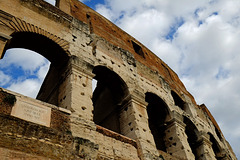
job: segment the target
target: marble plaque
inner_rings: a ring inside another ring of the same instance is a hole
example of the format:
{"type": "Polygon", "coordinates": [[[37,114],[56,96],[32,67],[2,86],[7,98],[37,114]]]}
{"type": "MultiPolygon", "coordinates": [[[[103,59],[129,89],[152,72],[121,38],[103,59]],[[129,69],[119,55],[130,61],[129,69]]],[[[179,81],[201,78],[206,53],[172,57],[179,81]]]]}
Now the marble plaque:
{"type": "Polygon", "coordinates": [[[18,101],[14,107],[12,109],[11,115],[17,117],[21,119],[45,126],[50,127],[51,109],[51,108],[43,106],[33,104],[21,101],[18,101]]]}

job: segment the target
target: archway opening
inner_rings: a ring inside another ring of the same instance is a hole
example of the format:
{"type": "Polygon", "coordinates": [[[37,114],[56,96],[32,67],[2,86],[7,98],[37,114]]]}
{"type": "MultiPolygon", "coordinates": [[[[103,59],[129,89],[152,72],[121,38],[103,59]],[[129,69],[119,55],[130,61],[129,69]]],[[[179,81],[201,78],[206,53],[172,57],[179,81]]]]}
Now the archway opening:
{"type": "Polygon", "coordinates": [[[121,133],[120,124],[120,111],[126,102],[125,100],[129,93],[126,85],[124,81],[114,72],[107,68],[103,66],[98,66],[93,69],[93,73],[96,75],[94,78],[97,82],[95,90],[94,90],[92,99],[94,108],[93,117],[93,121],[97,124],[108,129],[118,133],[121,133]]]}
{"type": "Polygon", "coordinates": [[[185,132],[188,138],[187,137],[188,142],[193,154],[194,154],[196,160],[197,158],[198,160],[197,150],[198,146],[198,142],[197,144],[198,138],[197,133],[198,131],[195,125],[194,124],[189,118],[185,117],[184,118],[184,122],[186,125],[185,132]]]}
{"type": "Polygon", "coordinates": [[[175,105],[177,106],[183,110],[185,110],[184,103],[185,105],[185,103],[176,92],[172,91],[171,90],[171,94],[174,100],[175,105]]]}
{"type": "MultiPolygon", "coordinates": [[[[61,82],[61,74],[63,73],[63,69],[66,65],[69,59],[69,57],[67,53],[56,43],[50,39],[42,35],[30,32],[16,32],[11,35],[12,38],[7,43],[4,50],[5,51],[3,55],[13,49],[19,48],[33,54],[39,53],[38,54],[44,57],[50,62],[51,62],[50,68],[45,79],[40,89],[37,96],[37,99],[56,105],[58,105],[58,89],[61,82]]],[[[38,59],[32,59],[32,64],[38,64],[40,59],[36,58],[38,59]]],[[[21,57],[20,52],[16,52],[16,57],[21,57]]]]}
{"type": "Polygon", "coordinates": [[[210,135],[210,140],[212,143],[212,148],[214,152],[216,160],[217,159],[218,160],[222,160],[223,158],[221,154],[221,150],[219,145],[217,141],[212,134],[208,132],[209,137],[210,135]]]}
{"type": "Polygon", "coordinates": [[[220,129],[218,129],[214,126],[215,127],[215,131],[218,137],[221,141],[223,140],[222,136],[219,130],[220,129]]]}
{"type": "Polygon", "coordinates": [[[4,57],[0,62],[0,86],[3,88],[17,92],[29,97],[36,98],[38,92],[48,71],[50,66],[50,62],[45,58],[39,54],[31,50],[26,49],[22,48],[13,48],[7,50],[4,57]]]}
{"type": "Polygon", "coordinates": [[[148,120],[149,127],[153,136],[156,146],[158,150],[161,150],[166,152],[166,148],[164,139],[165,137],[166,123],[166,119],[169,114],[166,103],[159,97],[156,95],[152,93],[147,92],[146,95],[145,101],[148,102],[147,110],[148,116],[149,117],[148,120]]]}

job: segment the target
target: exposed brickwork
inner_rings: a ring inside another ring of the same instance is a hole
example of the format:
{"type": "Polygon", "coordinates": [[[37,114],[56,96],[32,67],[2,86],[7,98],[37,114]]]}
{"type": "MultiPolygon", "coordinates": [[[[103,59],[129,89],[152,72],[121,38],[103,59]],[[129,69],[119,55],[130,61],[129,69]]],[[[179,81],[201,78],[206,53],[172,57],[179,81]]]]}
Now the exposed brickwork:
{"type": "Polygon", "coordinates": [[[205,105],[197,105],[193,97],[186,89],[175,72],[160,59],[142,44],[96,12],[77,0],[59,0],[56,7],[42,0],[9,0],[0,2],[0,57],[4,58],[6,50],[12,48],[26,48],[37,52],[48,59],[51,63],[49,71],[42,85],[36,100],[4,89],[0,89],[0,159],[45,159],[85,159],[90,160],[97,159],[150,160],[185,159],[192,160],[196,159],[209,160],[222,159],[237,160],[230,146],[222,134],[218,125],[205,105]],[[93,92],[93,79],[97,84],[93,92]]]}
{"type": "Polygon", "coordinates": [[[15,96],[11,94],[5,92],[1,90],[0,91],[0,113],[1,113],[5,114],[10,115],[12,108],[16,100],[15,96]]]}
{"type": "Polygon", "coordinates": [[[56,109],[52,109],[51,116],[51,128],[53,128],[61,132],[66,133],[71,133],[70,128],[70,124],[69,126],[70,119],[69,115],[66,115],[66,113],[64,113],[56,109]]]}
{"type": "Polygon", "coordinates": [[[134,146],[135,147],[137,147],[137,145],[135,141],[129,138],[116,133],[112,131],[97,125],[97,129],[96,131],[103,134],[104,135],[108,136],[109,137],[115,138],[115,139],[125,143],[128,143],[134,146]]]}

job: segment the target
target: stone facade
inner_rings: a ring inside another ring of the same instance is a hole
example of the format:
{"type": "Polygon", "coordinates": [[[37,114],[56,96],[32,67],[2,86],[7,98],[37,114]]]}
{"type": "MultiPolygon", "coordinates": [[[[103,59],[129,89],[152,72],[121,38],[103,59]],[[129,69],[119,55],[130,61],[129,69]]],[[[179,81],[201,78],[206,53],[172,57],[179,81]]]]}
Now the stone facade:
{"type": "Polygon", "coordinates": [[[26,48],[37,52],[47,58],[51,63],[50,69],[38,94],[37,99],[33,99],[4,89],[0,89],[0,159],[106,159],[121,159],[130,160],[165,159],[212,160],[216,159],[229,160],[236,160],[236,157],[217,124],[205,105],[197,105],[193,97],[186,89],[175,72],[170,69],[165,63],[139,42],[103,17],[77,0],[58,0],[55,7],[42,0],[0,0],[0,58],[4,58],[6,50],[12,48],[26,48]],[[97,86],[93,93],[92,80],[97,81],[97,86]]]}

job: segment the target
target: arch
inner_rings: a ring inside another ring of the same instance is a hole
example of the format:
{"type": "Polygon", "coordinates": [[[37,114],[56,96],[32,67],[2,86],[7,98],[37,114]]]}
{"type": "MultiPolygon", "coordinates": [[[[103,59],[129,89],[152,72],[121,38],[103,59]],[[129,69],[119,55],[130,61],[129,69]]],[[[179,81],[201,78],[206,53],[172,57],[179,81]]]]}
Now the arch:
{"type": "Polygon", "coordinates": [[[177,93],[173,91],[171,91],[171,94],[173,98],[175,105],[182,109],[183,110],[185,110],[185,105],[184,107],[185,103],[177,93]]]}
{"type": "MultiPolygon", "coordinates": [[[[57,44],[67,53],[68,53],[69,46],[69,42],[56,36],[57,35],[52,34],[49,32],[32,24],[28,23],[23,20],[22,20],[19,18],[9,15],[9,19],[10,17],[11,21],[0,21],[9,28],[10,28],[14,31],[13,34],[17,33],[35,33],[39,35],[41,35],[51,40],[57,44]]],[[[10,36],[9,38],[11,38],[10,36]]],[[[1,56],[0,58],[2,58],[1,56]]],[[[6,52],[6,49],[5,50],[6,52]]]]}
{"type": "Polygon", "coordinates": [[[6,53],[6,50],[13,48],[21,48],[31,50],[43,56],[51,62],[50,68],[48,73],[44,81],[38,94],[37,99],[56,105],[58,105],[58,90],[61,80],[61,75],[63,71],[63,69],[66,65],[69,59],[69,56],[64,49],[60,47],[57,43],[47,37],[44,36],[36,33],[30,32],[16,32],[11,35],[12,38],[6,43],[6,45],[4,50],[6,53]]]}
{"type": "Polygon", "coordinates": [[[68,57],[69,57],[65,50],[58,45],[57,43],[50,39],[40,34],[35,33],[31,32],[16,32],[11,35],[12,39],[8,41],[5,48],[5,52],[7,49],[14,48],[23,48],[31,50],[36,52],[40,54],[46,58],[52,63],[60,65],[68,61],[68,57]]]}
{"type": "Polygon", "coordinates": [[[219,144],[213,135],[213,133],[212,135],[209,131],[208,134],[210,136],[210,140],[212,144],[212,148],[214,152],[216,160],[217,158],[217,160],[221,160],[225,157],[222,155],[221,154],[221,148],[219,144]]]}
{"type": "Polygon", "coordinates": [[[214,124],[215,131],[218,137],[222,142],[223,139],[221,133],[222,132],[218,129],[217,128],[214,124]]]}
{"type": "Polygon", "coordinates": [[[149,127],[153,136],[156,146],[158,150],[161,150],[166,152],[165,139],[164,141],[165,136],[166,124],[166,120],[169,115],[169,110],[167,105],[160,97],[155,94],[148,92],[146,94],[145,101],[148,102],[147,110],[148,116],[149,117],[148,120],[149,127]]]}
{"type": "Polygon", "coordinates": [[[196,160],[197,159],[199,158],[197,153],[198,145],[198,137],[199,133],[197,132],[199,132],[197,128],[191,120],[185,116],[184,117],[184,123],[186,124],[185,131],[185,132],[187,136],[187,140],[191,149],[193,154],[194,154],[196,160]]]}
{"type": "Polygon", "coordinates": [[[124,105],[127,101],[126,98],[128,97],[129,93],[128,88],[126,84],[120,76],[113,71],[103,66],[97,66],[93,68],[93,72],[96,76],[93,78],[97,80],[97,82],[96,89],[94,90],[92,99],[94,108],[93,117],[93,121],[97,124],[118,133],[121,133],[120,124],[120,111],[124,105]]]}

